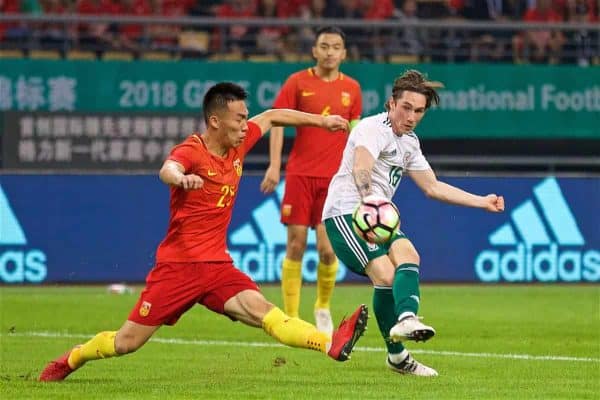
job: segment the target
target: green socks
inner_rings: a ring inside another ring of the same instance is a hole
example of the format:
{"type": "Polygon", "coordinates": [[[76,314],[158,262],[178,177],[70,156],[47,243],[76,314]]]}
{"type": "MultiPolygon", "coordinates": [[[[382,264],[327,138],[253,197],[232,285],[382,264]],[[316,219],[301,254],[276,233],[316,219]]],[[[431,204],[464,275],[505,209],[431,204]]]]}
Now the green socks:
{"type": "Polygon", "coordinates": [[[415,264],[408,263],[402,264],[396,269],[393,284],[393,294],[395,307],[395,311],[397,318],[401,318],[403,314],[410,313],[417,315],[420,300],[419,281],[419,266],[415,264]]]}
{"type": "Polygon", "coordinates": [[[394,306],[394,297],[391,287],[375,286],[374,288],[373,301],[373,309],[375,314],[379,329],[388,349],[388,353],[395,354],[401,353],[404,351],[404,347],[401,342],[392,343],[389,339],[389,330],[396,324],[398,315],[395,311],[394,306]]]}

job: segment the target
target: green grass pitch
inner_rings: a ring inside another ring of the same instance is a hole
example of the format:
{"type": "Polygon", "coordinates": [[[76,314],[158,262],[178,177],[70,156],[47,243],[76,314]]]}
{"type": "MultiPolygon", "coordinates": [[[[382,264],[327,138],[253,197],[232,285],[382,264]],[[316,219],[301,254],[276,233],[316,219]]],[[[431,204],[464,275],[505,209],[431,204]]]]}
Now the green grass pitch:
{"type": "MultiPolygon", "coordinates": [[[[136,353],[120,358],[91,362],[61,383],[40,383],[35,380],[46,363],[99,331],[118,329],[136,300],[139,289],[132,295],[110,295],[101,287],[0,287],[0,398],[13,399],[374,399],[598,399],[600,395],[600,285],[513,286],[423,285],[421,313],[438,332],[428,343],[407,344],[416,358],[439,371],[440,377],[422,378],[395,374],[385,367],[385,350],[373,315],[369,321],[369,330],[359,342],[351,360],[339,364],[314,351],[281,347],[261,330],[247,327],[197,306],[184,315],[175,327],[165,327],[158,331],[153,340],[136,353]]],[[[349,285],[336,287],[332,307],[336,321],[361,303],[371,304],[371,288],[349,285]]],[[[303,288],[301,313],[311,322],[315,287],[303,288]]],[[[280,304],[279,286],[264,286],[266,297],[280,304]]]]}

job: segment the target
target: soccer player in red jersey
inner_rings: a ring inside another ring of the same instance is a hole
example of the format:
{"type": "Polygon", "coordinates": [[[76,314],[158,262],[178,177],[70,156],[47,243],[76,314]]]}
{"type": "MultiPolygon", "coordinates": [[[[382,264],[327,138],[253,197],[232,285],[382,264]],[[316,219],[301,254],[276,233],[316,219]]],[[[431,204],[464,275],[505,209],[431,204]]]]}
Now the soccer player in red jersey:
{"type": "Polygon", "coordinates": [[[173,325],[183,313],[196,304],[201,304],[215,312],[254,327],[259,327],[280,342],[289,346],[317,350],[339,361],[346,361],[354,345],[366,328],[367,310],[363,304],[331,336],[317,330],[315,326],[297,318],[289,316],[266,300],[255,283],[246,275],[234,267],[226,248],[226,235],[241,175],[244,157],[260,137],[274,125],[314,125],[333,131],[347,129],[348,122],[339,116],[321,116],[290,110],[268,110],[250,119],[245,101],[247,95],[243,88],[233,83],[220,83],[209,89],[203,101],[203,109],[207,130],[202,134],[193,134],[173,149],[160,170],[160,179],[171,188],[170,217],[167,235],[158,247],[155,265],[146,278],[146,285],[128,318],[119,330],[101,332],[84,344],[76,346],[57,359],[49,363],[39,377],[40,381],[60,381],[89,361],[127,354],[136,351],[163,325],[173,325]]]}
{"type": "MultiPolygon", "coordinates": [[[[339,166],[348,135],[345,131],[330,132],[319,127],[297,127],[296,136],[287,164],[285,192],[281,209],[281,222],[287,225],[287,246],[281,274],[284,310],[289,315],[298,317],[302,279],[301,263],[306,248],[308,227],[316,229],[317,246],[319,261],[317,268],[317,297],[314,307],[317,329],[331,334],[333,327],[330,310],[330,302],[338,269],[338,262],[321,221],[321,215],[329,184],[339,166]]],[[[359,83],[341,72],[339,68],[346,55],[344,32],[335,27],[325,27],[317,31],[312,53],[317,62],[314,67],[294,73],[287,79],[274,103],[273,108],[288,108],[321,115],[337,114],[351,121],[351,126],[359,120],[362,109],[361,89],[359,83]]],[[[271,128],[270,145],[270,163],[260,188],[265,193],[271,193],[279,183],[283,140],[283,127],[271,128]]]]}

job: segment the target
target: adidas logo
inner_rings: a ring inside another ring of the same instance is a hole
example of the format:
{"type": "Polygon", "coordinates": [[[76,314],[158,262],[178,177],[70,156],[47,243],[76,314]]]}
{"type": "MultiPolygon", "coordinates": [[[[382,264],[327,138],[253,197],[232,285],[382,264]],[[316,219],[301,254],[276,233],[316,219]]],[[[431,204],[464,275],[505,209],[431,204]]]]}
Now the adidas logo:
{"type": "Polygon", "coordinates": [[[25,234],[18,220],[9,203],[8,199],[0,185],[0,282],[10,283],[41,282],[46,278],[47,273],[46,260],[46,256],[41,250],[25,248],[27,241],[25,234]]]}
{"type": "MultiPolygon", "coordinates": [[[[285,257],[287,237],[286,227],[280,221],[280,207],[283,196],[284,182],[282,181],[275,190],[274,194],[270,196],[260,204],[252,211],[251,220],[246,222],[230,233],[228,247],[235,266],[247,274],[254,280],[258,282],[277,282],[281,280],[281,265],[285,257]]],[[[303,259],[303,280],[307,282],[315,282],[317,277],[318,253],[316,249],[316,236],[314,230],[309,229],[307,241],[307,246],[303,259]]],[[[345,277],[347,270],[340,262],[337,278],[338,282],[345,277]]]]}
{"type": "Polygon", "coordinates": [[[596,249],[586,249],[586,241],[582,234],[556,179],[552,177],[544,180],[534,187],[534,199],[527,200],[512,211],[511,221],[504,224],[489,235],[489,243],[496,249],[488,249],[479,253],[475,261],[475,269],[477,276],[481,281],[490,282],[506,281],[511,282],[529,282],[533,281],[548,282],[574,282],[581,281],[596,282],[600,281],[600,251],[596,249]]]}

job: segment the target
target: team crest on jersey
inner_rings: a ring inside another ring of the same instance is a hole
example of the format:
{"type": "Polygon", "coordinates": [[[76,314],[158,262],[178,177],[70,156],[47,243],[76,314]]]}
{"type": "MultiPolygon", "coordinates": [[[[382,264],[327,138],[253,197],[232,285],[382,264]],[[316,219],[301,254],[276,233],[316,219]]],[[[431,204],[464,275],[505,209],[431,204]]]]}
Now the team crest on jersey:
{"type": "Polygon", "coordinates": [[[283,216],[287,217],[291,215],[292,209],[292,205],[290,204],[283,204],[282,207],[282,211],[281,211],[283,216]]]}
{"type": "Polygon", "coordinates": [[[150,310],[152,306],[151,302],[143,301],[142,304],[139,309],[139,314],[141,317],[145,317],[149,315],[150,310]]]}
{"type": "Polygon", "coordinates": [[[407,152],[404,154],[403,161],[403,165],[406,167],[408,164],[409,158],[410,160],[411,152],[407,152]]]}
{"type": "Polygon", "coordinates": [[[350,105],[351,101],[350,93],[342,91],[341,94],[341,101],[342,105],[346,107],[350,105]]]}
{"type": "Polygon", "coordinates": [[[235,161],[234,159],[233,166],[235,171],[238,176],[241,176],[242,174],[242,165],[240,159],[236,159],[235,161]]]}

